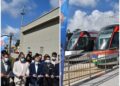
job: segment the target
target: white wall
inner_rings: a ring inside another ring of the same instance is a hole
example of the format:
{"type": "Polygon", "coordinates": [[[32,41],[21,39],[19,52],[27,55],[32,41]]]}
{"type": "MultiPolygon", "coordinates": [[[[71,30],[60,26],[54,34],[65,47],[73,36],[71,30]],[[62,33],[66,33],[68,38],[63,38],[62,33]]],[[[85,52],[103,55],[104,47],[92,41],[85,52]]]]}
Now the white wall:
{"type": "Polygon", "coordinates": [[[22,43],[21,47],[21,51],[24,51],[22,52],[27,53],[28,49],[29,46],[30,48],[30,50],[34,53],[40,53],[40,47],[43,47],[44,49],[43,54],[47,54],[46,53],[51,55],[51,53],[55,51],[55,52],[59,53],[59,24],[55,24],[55,25],[50,26],[41,30],[38,30],[38,31],[27,34],[22,37],[21,36],[22,40],[21,45],[22,43]]]}

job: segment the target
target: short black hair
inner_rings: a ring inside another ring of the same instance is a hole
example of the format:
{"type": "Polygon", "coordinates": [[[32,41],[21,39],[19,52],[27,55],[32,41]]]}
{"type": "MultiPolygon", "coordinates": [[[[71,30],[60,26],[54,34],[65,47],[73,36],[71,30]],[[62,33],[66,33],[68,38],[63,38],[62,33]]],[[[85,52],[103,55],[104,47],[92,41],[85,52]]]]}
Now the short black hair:
{"type": "Polygon", "coordinates": [[[9,55],[7,51],[6,50],[2,50],[1,52],[2,56],[7,55],[9,55]]]}
{"type": "Polygon", "coordinates": [[[45,54],[44,56],[44,60],[46,60],[46,58],[50,58],[49,54],[45,54]]]}
{"type": "Polygon", "coordinates": [[[54,52],[52,53],[52,57],[53,55],[57,56],[57,54],[58,53],[54,52]]]}
{"type": "Polygon", "coordinates": [[[39,56],[42,56],[42,54],[39,54],[39,56]]]}
{"type": "Polygon", "coordinates": [[[32,53],[30,50],[28,53],[32,53]]]}
{"type": "Polygon", "coordinates": [[[35,58],[40,56],[39,52],[38,54],[37,52],[34,57],[35,58]]]}
{"type": "Polygon", "coordinates": [[[3,55],[7,53],[7,51],[6,50],[2,50],[1,53],[3,55]]]}

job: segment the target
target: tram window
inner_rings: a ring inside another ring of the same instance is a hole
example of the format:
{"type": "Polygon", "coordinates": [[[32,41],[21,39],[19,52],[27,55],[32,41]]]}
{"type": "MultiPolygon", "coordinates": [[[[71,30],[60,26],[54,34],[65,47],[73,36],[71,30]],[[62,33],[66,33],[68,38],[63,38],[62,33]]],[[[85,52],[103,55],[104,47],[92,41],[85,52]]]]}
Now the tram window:
{"type": "Polygon", "coordinates": [[[69,41],[67,46],[67,50],[73,50],[73,49],[79,38],[79,33],[77,33],[73,35],[69,41]]]}
{"type": "Polygon", "coordinates": [[[111,46],[111,48],[117,47],[118,49],[119,45],[119,33],[118,32],[114,34],[111,46]]]}
{"type": "Polygon", "coordinates": [[[81,37],[78,42],[76,46],[76,50],[80,50],[83,49],[84,50],[87,45],[87,38],[85,37],[81,37]]]}

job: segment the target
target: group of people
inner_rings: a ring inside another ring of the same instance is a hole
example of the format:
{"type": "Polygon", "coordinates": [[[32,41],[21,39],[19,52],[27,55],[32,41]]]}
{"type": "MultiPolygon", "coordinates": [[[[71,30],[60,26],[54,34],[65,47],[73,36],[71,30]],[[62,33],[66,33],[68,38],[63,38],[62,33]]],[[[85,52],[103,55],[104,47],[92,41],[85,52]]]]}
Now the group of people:
{"type": "Polygon", "coordinates": [[[10,58],[9,59],[9,54],[6,52],[2,52],[1,57],[1,86],[59,86],[59,61],[57,59],[58,56],[56,52],[53,52],[50,58],[50,55],[46,54],[43,57],[42,54],[37,53],[33,56],[32,57],[32,52],[30,52],[25,56],[23,52],[20,52],[19,56],[14,61],[12,66],[12,62],[10,58]]]}

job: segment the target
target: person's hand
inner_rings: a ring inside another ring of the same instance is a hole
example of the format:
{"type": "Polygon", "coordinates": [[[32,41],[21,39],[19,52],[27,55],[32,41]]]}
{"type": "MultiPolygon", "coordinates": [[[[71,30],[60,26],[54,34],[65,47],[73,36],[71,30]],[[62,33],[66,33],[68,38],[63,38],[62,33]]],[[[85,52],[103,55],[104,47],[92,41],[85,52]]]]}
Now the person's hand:
{"type": "Polygon", "coordinates": [[[6,77],[6,76],[3,72],[2,74],[1,72],[0,77],[6,77]]]}
{"type": "Polygon", "coordinates": [[[9,76],[11,75],[6,75],[7,78],[11,77],[9,76]]]}
{"type": "Polygon", "coordinates": [[[0,73],[0,77],[3,77],[5,75],[2,73],[0,73]]]}
{"type": "Polygon", "coordinates": [[[56,76],[56,78],[59,78],[59,76],[56,76]]]}
{"type": "Polygon", "coordinates": [[[21,75],[20,74],[19,79],[22,79],[24,77],[21,75]]]}
{"type": "Polygon", "coordinates": [[[33,77],[37,77],[37,75],[35,74],[33,74],[33,77]]]}
{"type": "Polygon", "coordinates": [[[51,75],[51,78],[54,78],[54,75],[51,75]]]}
{"type": "Polygon", "coordinates": [[[24,75],[25,79],[26,78],[30,76],[27,74],[24,75]]]}
{"type": "Polygon", "coordinates": [[[46,75],[44,76],[48,78],[50,76],[48,74],[44,74],[46,75]]]}
{"type": "Polygon", "coordinates": [[[43,77],[43,75],[38,75],[38,79],[39,78],[43,77]]]}

